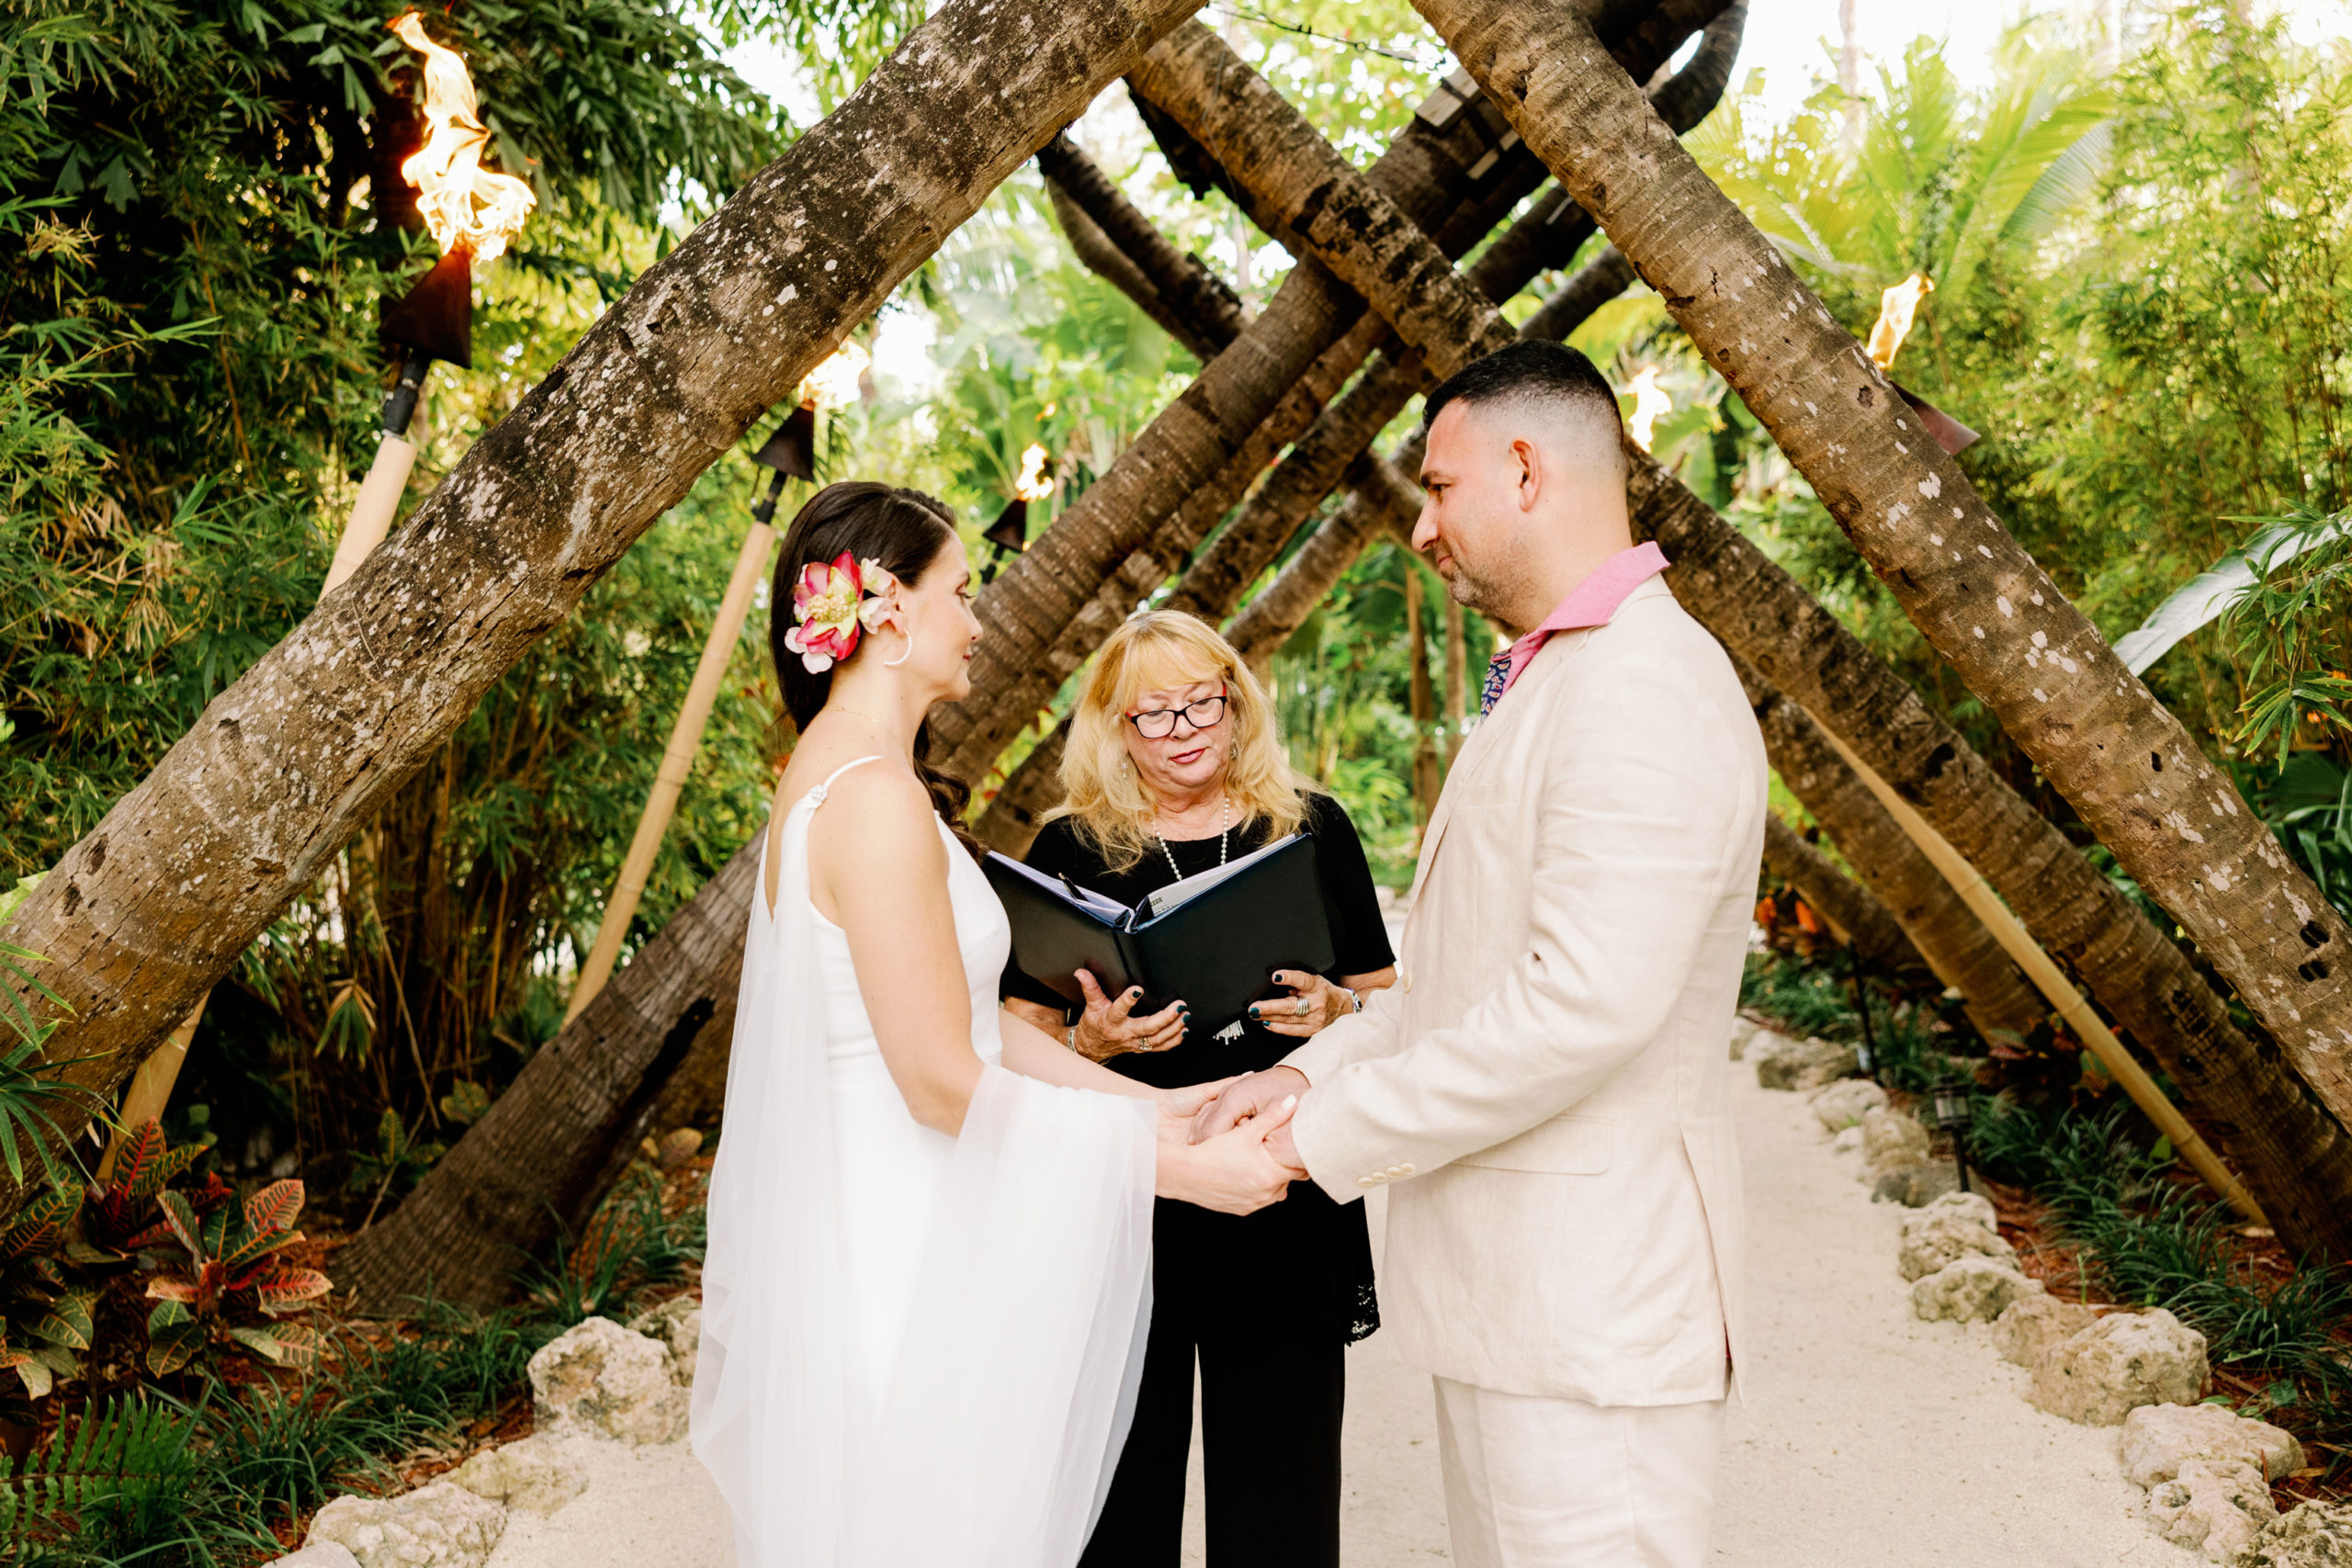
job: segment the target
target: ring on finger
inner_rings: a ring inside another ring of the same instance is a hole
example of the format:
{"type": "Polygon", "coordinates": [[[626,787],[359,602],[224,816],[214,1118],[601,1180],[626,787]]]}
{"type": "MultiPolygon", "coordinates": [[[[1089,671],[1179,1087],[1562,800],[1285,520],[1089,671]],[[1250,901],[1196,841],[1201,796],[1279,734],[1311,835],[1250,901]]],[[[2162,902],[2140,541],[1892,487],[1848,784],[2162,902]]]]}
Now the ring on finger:
{"type": "Polygon", "coordinates": [[[1308,998],[1302,996],[1295,999],[1293,1010],[1295,1016],[1302,1017],[1308,1016],[1312,1009],[1308,998]]]}

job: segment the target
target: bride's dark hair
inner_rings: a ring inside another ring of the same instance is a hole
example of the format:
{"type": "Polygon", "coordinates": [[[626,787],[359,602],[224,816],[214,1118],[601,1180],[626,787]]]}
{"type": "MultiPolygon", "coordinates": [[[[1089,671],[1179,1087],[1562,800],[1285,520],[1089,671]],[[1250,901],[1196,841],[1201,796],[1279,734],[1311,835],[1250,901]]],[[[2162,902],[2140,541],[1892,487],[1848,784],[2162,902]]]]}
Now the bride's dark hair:
{"type": "MultiPolygon", "coordinates": [[[[910,589],[918,585],[957,538],[953,514],[944,503],[922,492],[871,481],[843,481],[824,487],[801,507],[786,530],[771,595],[771,649],[787,716],[797,730],[805,728],[823,707],[830,694],[832,672],[811,673],[784,641],[792,626],[793,587],[806,564],[830,563],[845,552],[855,561],[875,560],[910,589]]],[[[979,848],[961,826],[971,786],[933,766],[928,760],[931,739],[927,720],[917,731],[913,762],[944,821],[978,858],[979,848]]]]}

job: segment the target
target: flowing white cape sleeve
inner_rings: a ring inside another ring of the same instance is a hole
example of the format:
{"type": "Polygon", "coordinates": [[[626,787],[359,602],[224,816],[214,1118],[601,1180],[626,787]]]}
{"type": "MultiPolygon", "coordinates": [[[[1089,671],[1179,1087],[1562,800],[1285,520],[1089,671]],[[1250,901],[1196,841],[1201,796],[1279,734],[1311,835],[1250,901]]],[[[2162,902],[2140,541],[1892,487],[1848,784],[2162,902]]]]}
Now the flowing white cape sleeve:
{"type": "Polygon", "coordinates": [[[740,1568],[1070,1568],[1098,1516],[1133,1409],[1149,1314],[1155,1121],[1152,1102],[1057,1088],[990,1066],[984,1070],[956,1145],[888,1395],[873,1442],[848,1450],[840,1212],[822,998],[802,858],[789,823],[775,914],[755,894],[730,1058],[725,1117],[709,1193],[702,1334],[692,1401],[692,1443],[734,1514],[740,1568]]]}

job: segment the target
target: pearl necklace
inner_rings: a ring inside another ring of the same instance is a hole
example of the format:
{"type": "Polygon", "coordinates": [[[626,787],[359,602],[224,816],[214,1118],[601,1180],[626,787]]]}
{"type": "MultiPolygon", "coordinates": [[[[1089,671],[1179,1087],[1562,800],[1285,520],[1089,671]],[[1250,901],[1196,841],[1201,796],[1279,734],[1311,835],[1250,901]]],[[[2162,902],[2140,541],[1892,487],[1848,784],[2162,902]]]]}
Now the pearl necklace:
{"type": "MultiPolygon", "coordinates": [[[[1229,826],[1229,797],[1220,796],[1219,867],[1227,864],[1229,826]]],[[[1165,836],[1156,830],[1156,836],[1174,876],[1181,882],[1184,874],[1177,865],[1165,836]]]]}

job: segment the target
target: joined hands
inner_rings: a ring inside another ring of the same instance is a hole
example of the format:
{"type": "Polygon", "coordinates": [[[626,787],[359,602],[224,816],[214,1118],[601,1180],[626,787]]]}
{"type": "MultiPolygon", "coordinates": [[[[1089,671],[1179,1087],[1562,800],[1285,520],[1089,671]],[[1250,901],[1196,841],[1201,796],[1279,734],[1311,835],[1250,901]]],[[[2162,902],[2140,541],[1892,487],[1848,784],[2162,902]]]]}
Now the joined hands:
{"type": "MultiPolygon", "coordinates": [[[[1295,1091],[1274,1092],[1275,1086],[1250,1087],[1275,1075],[1261,1074],[1158,1092],[1160,1143],[1177,1146],[1163,1154],[1160,1193],[1219,1212],[1244,1214],[1287,1197],[1290,1182],[1307,1178],[1291,1140],[1288,1123],[1297,1103],[1295,1091]],[[1216,1118],[1227,1096],[1247,1096],[1215,1131],[1204,1131],[1204,1120],[1216,1118]]],[[[1303,1087],[1303,1075],[1277,1068],[1303,1087]]]]}

